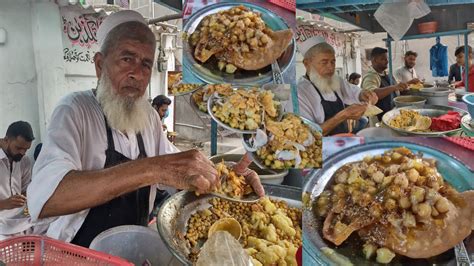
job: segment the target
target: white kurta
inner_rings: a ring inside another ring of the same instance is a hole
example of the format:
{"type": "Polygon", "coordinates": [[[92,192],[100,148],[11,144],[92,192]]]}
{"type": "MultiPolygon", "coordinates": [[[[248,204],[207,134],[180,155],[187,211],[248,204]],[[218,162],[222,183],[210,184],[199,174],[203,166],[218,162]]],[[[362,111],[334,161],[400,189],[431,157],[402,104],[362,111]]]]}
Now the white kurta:
{"type": "MultiPolygon", "coordinates": [[[[297,88],[299,109],[300,115],[320,125],[324,123],[325,119],[324,110],[322,105],[320,96],[312,84],[307,78],[303,76],[298,81],[297,88]]],[[[334,102],[337,100],[335,92],[337,94],[345,105],[348,105],[360,103],[359,99],[359,95],[361,91],[359,87],[348,82],[346,80],[340,79],[341,87],[334,92],[322,93],[321,94],[325,100],[334,102]]]]}
{"type": "MultiPolygon", "coordinates": [[[[34,166],[32,182],[28,189],[28,207],[33,220],[37,220],[44,205],[54,192],[60,182],[67,173],[73,170],[83,171],[103,169],[105,162],[105,151],[107,147],[107,138],[104,117],[102,110],[92,91],[75,92],[63,98],[53,112],[42,150],[34,166]]],[[[179,152],[177,148],[169,142],[165,135],[157,112],[152,111],[149,118],[151,126],[142,133],[145,149],[148,157],[179,152]]],[[[82,225],[89,211],[87,208],[81,212],[49,219],[51,223],[47,233],[48,237],[70,242],[82,225]]],[[[136,159],[139,154],[139,150],[135,134],[128,134],[128,138],[119,131],[112,129],[113,137],[116,151],[131,159],[136,159]]],[[[150,191],[149,207],[151,212],[156,194],[157,185],[153,185],[150,191]]]]}
{"type": "MultiPolygon", "coordinates": [[[[29,158],[25,156],[18,162],[13,162],[10,168],[9,160],[4,151],[0,148],[0,200],[5,200],[16,194],[21,194],[25,195],[27,187],[31,180],[31,170],[32,166],[29,158]]],[[[17,215],[23,213],[23,207],[13,209],[0,211],[0,235],[9,235],[20,233],[25,230],[31,227],[31,225],[28,218],[17,219],[17,215]]]]}

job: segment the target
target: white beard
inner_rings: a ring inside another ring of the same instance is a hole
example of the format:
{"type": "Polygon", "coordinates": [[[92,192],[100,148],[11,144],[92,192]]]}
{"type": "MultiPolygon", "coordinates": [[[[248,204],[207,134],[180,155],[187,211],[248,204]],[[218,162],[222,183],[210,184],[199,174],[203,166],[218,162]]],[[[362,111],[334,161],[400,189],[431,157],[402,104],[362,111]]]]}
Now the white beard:
{"type": "Polygon", "coordinates": [[[331,92],[333,92],[340,88],[340,81],[339,77],[334,74],[331,77],[327,78],[323,77],[317,73],[317,71],[313,69],[311,69],[308,74],[309,78],[317,88],[322,94],[327,94],[331,92]]]}
{"type": "Polygon", "coordinates": [[[154,111],[146,98],[146,93],[141,97],[136,99],[131,97],[121,96],[115,93],[114,93],[110,79],[105,70],[99,80],[97,88],[97,99],[102,108],[108,123],[110,127],[125,133],[136,133],[143,132],[150,124],[150,113],[154,111]]]}

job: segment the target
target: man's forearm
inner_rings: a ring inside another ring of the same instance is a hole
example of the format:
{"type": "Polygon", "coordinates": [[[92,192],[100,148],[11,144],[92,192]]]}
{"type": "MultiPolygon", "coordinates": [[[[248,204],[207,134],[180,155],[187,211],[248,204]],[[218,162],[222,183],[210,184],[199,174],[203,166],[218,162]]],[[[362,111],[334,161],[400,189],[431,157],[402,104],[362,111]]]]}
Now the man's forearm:
{"type": "Polygon", "coordinates": [[[392,86],[391,86],[380,88],[375,89],[374,91],[377,95],[378,99],[380,100],[388,96],[393,92],[397,91],[397,87],[398,86],[394,85],[392,86]]]}
{"type": "Polygon", "coordinates": [[[329,134],[329,132],[330,132],[340,124],[346,120],[346,118],[344,115],[343,111],[341,111],[331,118],[325,121],[321,126],[323,132],[323,136],[325,136],[329,134]]]}
{"type": "Polygon", "coordinates": [[[117,166],[105,169],[92,171],[72,171],[67,174],[59,184],[55,191],[42,208],[39,218],[45,218],[55,216],[66,215],[103,204],[119,196],[143,187],[156,183],[156,177],[154,177],[151,170],[153,164],[152,162],[153,158],[124,163],[117,166]]]}

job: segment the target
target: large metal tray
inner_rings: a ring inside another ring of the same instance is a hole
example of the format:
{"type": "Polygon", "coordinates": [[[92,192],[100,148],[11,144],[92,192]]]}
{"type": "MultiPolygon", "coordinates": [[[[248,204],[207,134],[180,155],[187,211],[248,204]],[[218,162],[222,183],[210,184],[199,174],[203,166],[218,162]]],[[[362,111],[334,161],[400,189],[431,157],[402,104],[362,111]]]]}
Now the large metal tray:
{"type": "MultiPolygon", "coordinates": [[[[175,257],[185,265],[193,265],[188,259],[189,250],[183,237],[186,232],[187,222],[192,214],[199,210],[205,209],[211,206],[207,201],[215,196],[210,195],[196,196],[193,192],[183,191],[173,195],[162,205],[157,216],[157,225],[159,233],[165,244],[175,257]]],[[[289,206],[302,208],[301,197],[301,189],[294,187],[275,185],[263,184],[266,195],[271,198],[286,201],[289,206]]]]}
{"type": "MultiPolygon", "coordinates": [[[[348,163],[362,160],[366,155],[376,155],[392,148],[403,146],[415,152],[422,152],[425,158],[436,158],[438,171],[440,172],[446,181],[459,191],[474,189],[474,174],[461,162],[452,156],[432,148],[407,142],[391,141],[381,141],[351,147],[343,150],[325,160],[324,167],[309,178],[303,188],[304,194],[310,194],[311,202],[323,192],[326,187],[332,183],[332,177],[336,170],[348,163]]],[[[312,261],[316,261],[321,265],[333,265],[334,263],[325,255],[321,252],[321,248],[326,247],[334,248],[329,242],[324,241],[320,233],[322,226],[320,221],[315,216],[310,208],[306,208],[303,212],[303,222],[304,242],[303,246],[306,254],[312,257],[312,261]]],[[[365,260],[360,252],[350,252],[350,254],[343,254],[349,252],[344,250],[340,252],[350,259],[354,265],[372,265],[376,263],[365,260]]],[[[410,260],[401,262],[394,261],[392,265],[410,264],[423,265],[433,265],[426,260],[410,260]]],[[[473,243],[474,239],[473,235],[464,240],[473,243]]],[[[447,255],[448,264],[454,261],[452,256],[447,255]]],[[[468,250],[472,255],[474,248],[467,245],[468,250]]]]}
{"type": "MultiPolygon", "coordinates": [[[[273,80],[271,65],[257,71],[243,71],[239,74],[228,74],[217,69],[212,62],[207,62],[203,64],[195,60],[192,49],[188,41],[183,41],[183,56],[189,64],[185,64],[186,71],[193,73],[202,80],[208,83],[217,83],[246,84],[251,85],[268,83],[273,80]]],[[[201,21],[205,16],[216,13],[220,11],[229,9],[236,6],[243,5],[254,11],[262,14],[262,18],[267,25],[273,30],[284,30],[290,28],[286,22],[280,17],[269,10],[258,5],[241,1],[243,2],[229,2],[214,4],[201,9],[192,15],[185,23],[183,30],[189,37],[194,32],[201,21]]],[[[286,50],[278,60],[282,73],[286,71],[289,67],[294,62],[296,50],[296,43],[294,37],[286,50]]]]}
{"type": "Polygon", "coordinates": [[[413,110],[418,112],[422,115],[432,117],[436,117],[445,114],[449,111],[454,111],[459,112],[462,118],[467,112],[461,109],[454,107],[438,105],[425,105],[424,108],[412,107],[405,107],[394,109],[384,114],[382,118],[383,123],[388,127],[393,130],[402,135],[415,136],[422,136],[437,137],[447,135],[447,136],[458,135],[462,132],[462,128],[460,127],[456,129],[448,131],[430,132],[412,132],[390,126],[389,123],[390,121],[400,114],[400,109],[406,109],[413,110]]]}

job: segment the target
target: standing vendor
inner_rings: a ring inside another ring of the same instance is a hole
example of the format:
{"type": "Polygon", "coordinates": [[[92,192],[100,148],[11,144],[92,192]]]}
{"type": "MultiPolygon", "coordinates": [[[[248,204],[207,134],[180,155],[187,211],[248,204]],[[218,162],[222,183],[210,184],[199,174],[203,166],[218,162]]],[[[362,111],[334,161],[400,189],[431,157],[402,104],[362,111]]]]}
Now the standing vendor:
{"type": "Polygon", "coordinates": [[[20,233],[31,227],[27,219],[20,220],[18,219],[13,220],[11,219],[21,213],[26,203],[26,191],[31,179],[31,172],[32,164],[29,158],[25,155],[31,144],[34,139],[32,128],[28,122],[18,121],[11,124],[8,128],[4,139],[0,139],[0,239],[20,233]]]}
{"type": "Polygon", "coordinates": [[[469,82],[468,85],[469,87],[465,90],[469,92],[474,92],[474,66],[472,63],[472,47],[468,45],[468,77],[466,77],[464,69],[465,63],[465,48],[466,47],[462,46],[456,49],[455,53],[457,53],[456,58],[456,59],[460,64],[462,66],[462,70],[461,74],[462,78],[462,81],[455,83],[456,88],[457,87],[466,87],[466,80],[470,81],[469,82]]]}
{"type": "MultiPolygon", "coordinates": [[[[156,38],[142,16],[134,11],[127,10],[114,13],[106,18],[99,27],[97,37],[100,50],[93,58],[98,82],[97,89],[74,92],[63,98],[53,112],[42,149],[33,169],[32,182],[28,188],[28,206],[33,220],[50,218],[51,223],[46,236],[87,247],[98,234],[113,227],[123,225],[142,225],[146,227],[158,186],[166,186],[178,189],[193,190],[201,194],[208,193],[219,183],[216,169],[206,156],[196,150],[180,152],[166,139],[159,116],[147,101],[145,93],[154,67],[156,38]]],[[[240,168],[238,174],[242,173],[258,195],[263,196],[264,191],[255,172],[240,168]]]]}
{"type": "Polygon", "coordinates": [[[374,92],[368,91],[363,92],[356,86],[337,76],[335,72],[335,51],[333,47],[325,42],[324,38],[318,36],[310,39],[303,43],[300,47],[300,51],[304,57],[303,63],[306,69],[306,74],[300,78],[297,85],[300,114],[304,117],[320,125],[323,131],[323,135],[331,135],[345,133],[349,133],[347,120],[351,119],[358,121],[358,124],[352,132],[356,133],[360,129],[364,128],[367,123],[367,119],[361,119],[367,108],[367,103],[373,103],[377,102],[377,98],[374,92]]]}
{"type": "Polygon", "coordinates": [[[404,60],[404,65],[395,70],[394,76],[396,81],[400,83],[407,83],[413,80],[418,79],[418,76],[415,69],[416,61],[417,57],[417,53],[413,51],[408,51],[405,53],[404,60]]]}
{"type": "Polygon", "coordinates": [[[383,114],[394,108],[393,99],[397,96],[396,92],[408,90],[408,84],[417,83],[417,79],[410,80],[408,83],[401,82],[395,85],[391,85],[390,78],[386,71],[388,63],[387,49],[376,47],[371,50],[371,61],[372,65],[367,74],[363,77],[361,86],[363,90],[376,92],[378,99],[376,106],[379,107],[384,112],[376,116],[381,121],[383,114]]]}

